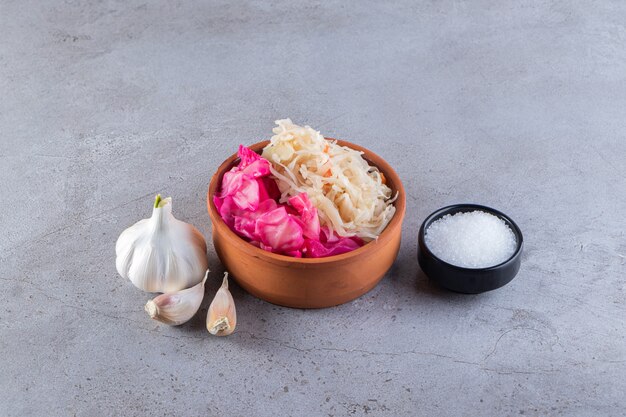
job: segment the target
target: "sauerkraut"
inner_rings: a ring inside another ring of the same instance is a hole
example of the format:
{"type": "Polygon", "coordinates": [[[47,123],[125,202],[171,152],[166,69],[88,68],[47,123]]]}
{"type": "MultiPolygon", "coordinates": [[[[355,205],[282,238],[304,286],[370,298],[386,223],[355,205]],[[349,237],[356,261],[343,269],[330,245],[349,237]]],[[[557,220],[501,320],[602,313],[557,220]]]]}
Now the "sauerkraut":
{"type": "Polygon", "coordinates": [[[366,240],[375,239],[387,225],[395,213],[394,201],[396,197],[385,183],[384,177],[377,168],[369,165],[360,152],[337,144],[336,141],[327,140],[317,131],[308,126],[298,126],[289,119],[276,120],[277,127],[272,130],[275,134],[271,139],[271,143],[264,148],[262,156],[269,161],[271,174],[275,177],[281,194],[279,202],[285,203],[292,197],[305,193],[317,209],[321,225],[327,227],[331,235],[335,233],[342,237],[356,236],[366,240]]]}
{"type": "Polygon", "coordinates": [[[270,177],[270,162],[244,146],[240,146],[238,151],[239,163],[224,174],[218,192],[214,195],[213,202],[220,216],[232,231],[252,244],[264,250],[293,257],[317,258],[342,254],[358,248],[365,244],[364,240],[356,236],[342,237],[332,234],[328,228],[320,225],[317,208],[312,205],[306,193],[299,194],[288,199],[287,203],[278,204],[281,194],[274,178],[270,177]]]}

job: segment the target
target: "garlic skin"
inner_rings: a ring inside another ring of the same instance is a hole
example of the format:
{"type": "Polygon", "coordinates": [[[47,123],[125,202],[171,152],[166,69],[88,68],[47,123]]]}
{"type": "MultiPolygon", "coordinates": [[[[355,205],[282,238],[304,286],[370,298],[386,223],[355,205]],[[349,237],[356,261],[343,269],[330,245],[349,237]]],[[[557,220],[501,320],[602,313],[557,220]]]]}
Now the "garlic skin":
{"type": "Polygon", "coordinates": [[[190,320],[196,313],[200,307],[204,296],[205,283],[209,273],[208,268],[202,282],[190,288],[174,293],[166,294],[162,294],[147,302],[145,308],[151,318],[169,325],[176,326],[184,323],[190,320]]]}
{"type": "Polygon", "coordinates": [[[233,298],[228,288],[228,272],[225,272],[222,285],[218,290],[208,309],[206,325],[207,325],[207,329],[212,335],[221,336],[226,336],[231,334],[234,332],[236,325],[236,310],[233,298]]]}
{"type": "Polygon", "coordinates": [[[206,243],[202,235],[194,226],[176,219],[172,214],[171,198],[162,199],[157,194],[151,218],[139,221],[122,232],[116,243],[116,267],[119,274],[125,278],[129,278],[137,288],[149,292],[173,293],[200,283],[208,265],[206,253],[206,243]]]}

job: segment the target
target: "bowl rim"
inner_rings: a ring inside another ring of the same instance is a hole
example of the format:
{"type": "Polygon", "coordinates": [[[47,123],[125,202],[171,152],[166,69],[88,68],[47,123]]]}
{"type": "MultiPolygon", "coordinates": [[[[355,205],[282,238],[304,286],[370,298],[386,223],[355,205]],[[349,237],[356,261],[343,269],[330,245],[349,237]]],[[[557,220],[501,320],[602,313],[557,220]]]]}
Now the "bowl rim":
{"type": "MultiPolygon", "coordinates": [[[[368,253],[375,253],[387,243],[392,240],[393,235],[398,228],[401,234],[401,228],[406,208],[406,193],[400,178],[393,168],[380,156],[365,148],[347,141],[326,137],[325,139],[335,141],[341,146],[345,146],[363,153],[363,157],[371,164],[377,167],[394,185],[395,189],[398,193],[398,197],[394,203],[396,211],[389,223],[377,238],[354,250],[342,254],[318,258],[298,258],[266,251],[251,244],[239,236],[226,225],[217,211],[213,201],[213,197],[217,191],[218,181],[229,168],[239,159],[236,152],[227,158],[218,168],[212,176],[209,185],[207,195],[207,206],[212,224],[212,233],[218,232],[232,243],[238,246],[244,252],[251,256],[263,259],[272,263],[287,264],[291,266],[306,265],[341,264],[351,262],[356,258],[368,253]]],[[[270,140],[266,140],[247,146],[257,153],[268,144],[270,140]]]]}
{"type": "Polygon", "coordinates": [[[500,211],[490,207],[473,203],[459,203],[446,206],[438,209],[428,215],[422,223],[418,233],[418,244],[420,248],[426,255],[435,259],[446,267],[462,272],[472,273],[496,271],[505,267],[516,260],[522,251],[524,239],[520,228],[509,216],[500,211]],[[455,214],[466,208],[471,210],[468,211],[480,210],[506,220],[516,238],[516,249],[510,257],[498,264],[486,267],[478,268],[472,268],[464,267],[452,264],[443,260],[432,252],[425,241],[426,225],[430,226],[432,222],[448,214],[455,214]]]}

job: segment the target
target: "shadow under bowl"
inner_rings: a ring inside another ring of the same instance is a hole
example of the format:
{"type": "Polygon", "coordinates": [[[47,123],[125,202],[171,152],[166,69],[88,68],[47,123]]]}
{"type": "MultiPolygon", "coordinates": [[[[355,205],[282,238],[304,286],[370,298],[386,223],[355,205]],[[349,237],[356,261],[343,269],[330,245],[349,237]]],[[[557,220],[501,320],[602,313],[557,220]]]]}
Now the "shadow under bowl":
{"type": "Polygon", "coordinates": [[[422,270],[429,278],[443,287],[456,292],[470,294],[476,294],[500,288],[510,282],[519,271],[523,247],[523,236],[521,231],[512,219],[503,213],[492,208],[475,204],[457,204],[441,208],[429,215],[421,225],[418,236],[418,261],[422,270]],[[425,242],[425,232],[432,223],[446,215],[453,215],[457,213],[476,211],[476,209],[498,217],[504,221],[514,234],[516,239],[516,249],[509,259],[499,264],[483,268],[467,268],[453,265],[442,260],[432,253],[425,242]]]}
{"type": "MultiPolygon", "coordinates": [[[[221,184],[223,175],[239,162],[237,155],[233,155],[223,162],[211,179],[207,196],[207,206],[212,225],[213,242],[218,256],[225,267],[241,287],[256,297],[278,305],[297,308],[323,308],[342,304],[357,298],[375,287],[392,265],[396,258],[400,247],[402,222],[405,214],[406,201],[404,188],[396,172],[381,157],[362,147],[345,141],[337,140],[338,144],[363,152],[363,156],[371,166],[375,166],[384,174],[387,184],[398,197],[394,203],[396,210],[394,216],[378,238],[351,252],[322,258],[296,258],[273,253],[260,249],[241,238],[226,225],[217,211],[213,199],[221,184]]],[[[263,141],[249,147],[258,154],[270,141],[263,141]]]]}

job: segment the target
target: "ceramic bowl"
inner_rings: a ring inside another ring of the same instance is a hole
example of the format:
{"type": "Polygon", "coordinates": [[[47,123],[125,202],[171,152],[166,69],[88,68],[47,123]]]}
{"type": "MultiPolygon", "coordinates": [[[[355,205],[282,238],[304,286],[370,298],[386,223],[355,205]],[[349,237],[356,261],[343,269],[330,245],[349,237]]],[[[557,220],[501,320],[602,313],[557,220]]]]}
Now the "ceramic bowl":
{"type": "Polygon", "coordinates": [[[520,269],[523,246],[523,236],[521,230],[511,218],[502,212],[489,207],[473,204],[456,204],[439,209],[427,217],[420,228],[418,236],[418,261],[422,270],[431,280],[448,289],[460,293],[475,294],[497,289],[509,283],[516,275],[520,269]],[[425,243],[425,233],[433,222],[448,214],[453,215],[457,213],[476,211],[482,211],[498,217],[506,223],[516,237],[516,250],[507,260],[497,265],[483,268],[466,268],[450,264],[435,256],[425,243]]]}
{"type": "MultiPolygon", "coordinates": [[[[214,247],[223,265],[240,286],[253,295],[274,304],[298,308],[319,308],[335,306],[355,299],[371,290],[382,278],[392,265],[396,258],[400,247],[402,222],[405,214],[405,192],[397,173],[380,157],[366,149],[345,141],[337,140],[338,144],[363,152],[363,157],[372,165],[377,167],[384,175],[390,188],[400,194],[395,202],[396,212],[389,224],[377,239],[351,252],[323,258],[295,258],[265,251],[250,244],[238,236],[223,222],[213,202],[213,197],[218,190],[224,173],[240,162],[236,153],[222,163],[211,179],[207,196],[208,212],[212,222],[212,232],[214,247]]],[[[258,154],[270,141],[265,141],[249,146],[258,154]]]]}

